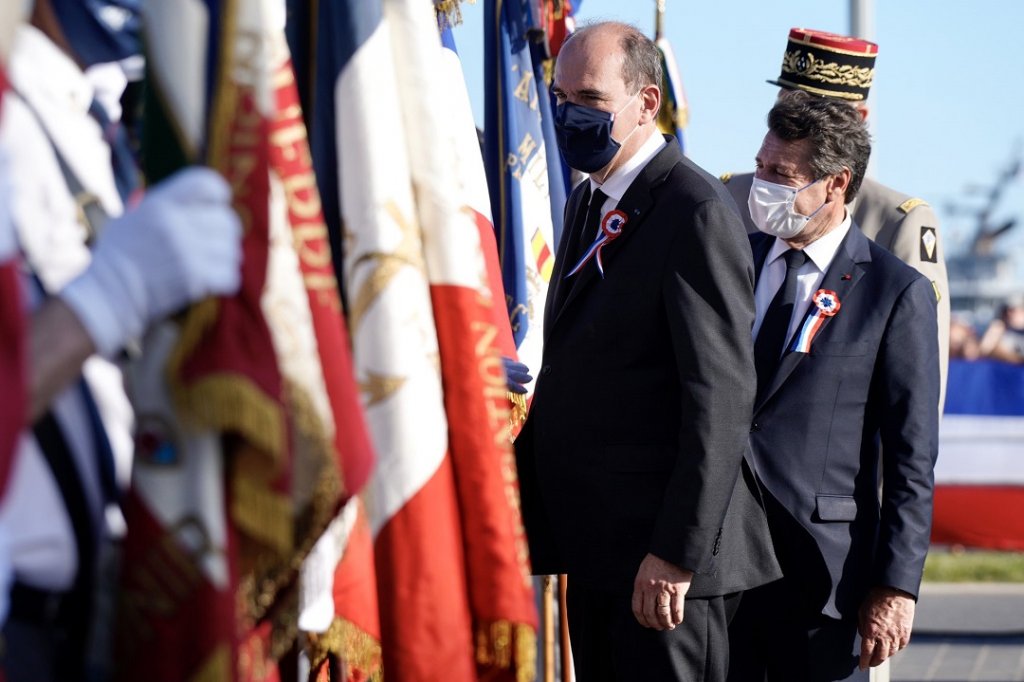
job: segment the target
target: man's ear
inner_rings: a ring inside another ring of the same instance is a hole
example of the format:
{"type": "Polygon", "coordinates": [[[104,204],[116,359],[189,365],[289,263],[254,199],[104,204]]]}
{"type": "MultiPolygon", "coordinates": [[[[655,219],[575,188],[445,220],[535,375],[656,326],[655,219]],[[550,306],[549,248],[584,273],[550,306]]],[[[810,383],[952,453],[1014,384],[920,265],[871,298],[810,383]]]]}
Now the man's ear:
{"type": "Polygon", "coordinates": [[[661,103],[661,95],[660,88],[655,85],[648,85],[641,89],[639,96],[641,98],[642,106],[640,121],[642,125],[656,119],[661,103]]]}
{"type": "Polygon", "coordinates": [[[852,171],[848,168],[844,168],[840,173],[830,176],[829,181],[828,193],[830,199],[841,199],[845,204],[845,197],[849,188],[852,177],[852,171]]]}

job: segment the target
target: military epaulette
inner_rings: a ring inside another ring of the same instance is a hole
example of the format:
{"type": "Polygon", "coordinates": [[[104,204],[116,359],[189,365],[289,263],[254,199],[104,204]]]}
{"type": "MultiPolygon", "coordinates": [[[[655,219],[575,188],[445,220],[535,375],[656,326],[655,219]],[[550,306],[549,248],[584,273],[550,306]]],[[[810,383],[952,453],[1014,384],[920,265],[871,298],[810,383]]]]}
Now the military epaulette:
{"type": "Polygon", "coordinates": [[[733,173],[727,172],[720,175],[720,180],[723,184],[727,184],[733,176],[733,173]]]}
{"type": "Polygon", "coordinates": [[[921,205],[928,205],[925,200],[918,198],[909,198],[897,207],[899,210],[906,214],[915,208],[921,205]]]}

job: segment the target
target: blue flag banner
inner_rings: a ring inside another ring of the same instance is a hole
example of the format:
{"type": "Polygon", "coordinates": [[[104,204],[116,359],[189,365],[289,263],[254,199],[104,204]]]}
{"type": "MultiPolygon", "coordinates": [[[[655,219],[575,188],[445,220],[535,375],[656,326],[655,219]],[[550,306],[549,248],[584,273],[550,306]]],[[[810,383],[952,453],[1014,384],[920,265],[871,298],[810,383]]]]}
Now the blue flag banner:
{"type": "Polygon", "coordinates": [[[554,127],[554,114],[555,100],[550,91],[550,85],[546,74],[548,61],[543,43],[533,42],[531,46],[531,56],[534,68],[534,80],[537,84],[542,136],[544,141],[549,182],[549,199],[553,231],[552,247],[556,248],[561,238],[565,203],[571,186],[571,171],[564,162],[557,146],[554,127]]]}
{"type": "Polygon", "coordinates": [[[529,36],[531,27],[537,24],[528,2],[521,0],[496,0],[485,4],[485,161],[509,318],[520,359],[530,367],[538,367],[541,359],[544,307],[556,249],[554,215],[562,216],[565,186],[562,180],[559,205],[553,207],[549,165],[548,141],[544,131],[543,113],[550,108],[546,83],[539,77],[529,36]]]}
{"type": "Polygon", "coordinates": [[[661,87],[662,91],[662,102],[658,117],[659,128],[663,133],[675,135],[681,148],[685,153],[684,135],[683,131],[687,124],[689,113],[688,105],[672,47],[666,38],[657,38],[656,43],[661,56],[663,74],[661,87]]]}

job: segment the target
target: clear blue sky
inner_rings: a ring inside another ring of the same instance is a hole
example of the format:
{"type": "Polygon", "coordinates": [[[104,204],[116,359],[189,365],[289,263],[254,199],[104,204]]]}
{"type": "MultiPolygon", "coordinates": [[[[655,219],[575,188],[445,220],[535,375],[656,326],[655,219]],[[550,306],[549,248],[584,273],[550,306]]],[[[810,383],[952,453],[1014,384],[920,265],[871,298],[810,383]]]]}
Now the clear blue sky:
{"type": "MultiPolygon", "coordinates": [[[[938,211],[950,252],[973,235],[973,223],[948,211],[950,202],[973,205],[978,202],[964,191],[969,185],[990,184],[1010,160],[1015,148],[1024,151],[1024,49],[1020,35],[1024,22],[1024,0],[875,0],[873,40],[880,45],[870,102],[874,147],[871,172],[876,179],[899,190],[927,199],[938,211]]],[[[798,26],[849,34],[848,3],[843,0],[716,0],[667,0],[666,32],[675,52],[692,113],[686,133],[688,156],[714,174],[750,170],[765,129],[764,118],[778,90],[764,81],[778,76],[789,28],[798,26]]],[[[476,4],[462,3],[463,23],[455,32],[478,125],[483,122],[483,2],[478,0],[476,4]]],[[[655,0],[582,0],[577,20],[614,19],[630,22],[653,36],[655,0]]],[[[1024,177],[1019,176],[995,212],[999,218],[1017,217],[1021,223],[1004,245],[1024,265],[1024,177]]]]}

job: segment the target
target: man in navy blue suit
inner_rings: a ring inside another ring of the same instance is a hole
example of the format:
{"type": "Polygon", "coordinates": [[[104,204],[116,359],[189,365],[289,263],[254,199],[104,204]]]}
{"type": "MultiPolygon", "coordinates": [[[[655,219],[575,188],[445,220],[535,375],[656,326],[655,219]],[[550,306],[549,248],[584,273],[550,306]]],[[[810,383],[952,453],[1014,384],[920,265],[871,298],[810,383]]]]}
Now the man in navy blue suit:
{"type": "Polygon", "coordinates": [[[759,232],[750,236],[756,271],[755,363],[759,379],[750,436],[752,465],[763,488],[773,543],[784,574],[782,580],[744,592],[730,630],[730,681],[867,679],[868,671],[907,645],[930,534],[934,464],[937,452],[939,373],[934,289],[926,278],[865,237],[852,221],[846,206],[857,194],[870,154],[870,138],[858,113],[845,104],[795,91],[782,95],[768,116],[769,130],[758,153],[748,207],[759,232]]]}

